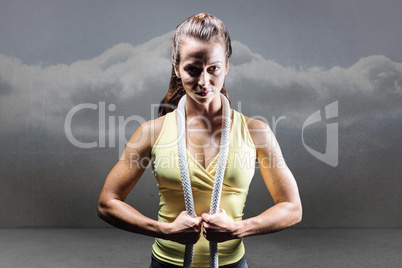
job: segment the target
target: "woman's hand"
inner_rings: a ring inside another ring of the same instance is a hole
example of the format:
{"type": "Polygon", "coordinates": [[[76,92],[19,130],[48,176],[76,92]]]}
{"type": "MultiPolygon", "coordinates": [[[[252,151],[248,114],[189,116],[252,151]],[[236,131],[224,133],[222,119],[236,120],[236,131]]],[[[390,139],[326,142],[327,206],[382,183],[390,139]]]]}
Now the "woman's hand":
{"type": "Polygon", "coordinates": [[[197,217],[193,218],[186,213],[186,211],[182,211],[176,219],[171,223],[169,223],[166,232],[166,239],[186,245],[190,245],[195,244],[199,240],[201,231],[202,219],[201,217],[197,217]]]}
{"type": "Polygon", "coordinates": [[[203,225],[203,229],[204,237],[208,240],[214,242],[222,242],[236,238],[235,233],[237,228],[235,222],[231,219],[230,219],[225,210],[221,208],[217,213],[212,215],[208,213],[202,214],[203,225]]]}

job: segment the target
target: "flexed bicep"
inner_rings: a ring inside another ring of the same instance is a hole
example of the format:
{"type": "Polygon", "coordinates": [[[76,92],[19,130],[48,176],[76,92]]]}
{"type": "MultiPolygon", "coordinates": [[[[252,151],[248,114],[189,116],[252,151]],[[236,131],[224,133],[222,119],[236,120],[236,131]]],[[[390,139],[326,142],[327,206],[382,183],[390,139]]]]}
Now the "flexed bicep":
{"type": "Polygon", "coordinates": [[[259,168],[263,179],[273,199],[276,204],[283,202],[289,202],[301,208],[301,203],[295,178],[285,162],[282,152],[274,134],[267,124],[258,120],[252,120],[250,130],[257,152],[257,159],[259,168]]]}
{"type": "Polygon", "coordinates": [[[104,199],[115,199],[124,200],[129,193],[138,181],[148,165],[150,158],[151,144],[148,138],[150,129],[147,123],[142,124],[132,136],[127,144],[123,153],[120,159],[110,172],[106,179],[105,183],[100,196],[100,202],[104,199]]]}

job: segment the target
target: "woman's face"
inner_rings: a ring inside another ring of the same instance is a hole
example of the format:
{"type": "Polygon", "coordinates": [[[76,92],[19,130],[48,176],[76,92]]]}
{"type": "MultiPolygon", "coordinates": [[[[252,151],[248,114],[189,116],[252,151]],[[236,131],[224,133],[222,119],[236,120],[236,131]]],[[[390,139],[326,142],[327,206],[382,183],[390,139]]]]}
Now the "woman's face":
{"type": "Polygon", "coordinates": [[[225,47],[219,42],[213,41],[205,42],[189,37],[183,40],[179,47],[180,57],[180,62],[175,68],[175,70],[177,77],[181,78],[183,86],[188,96],[198,103],[205,104],[216,98],[220,98],[220,92],[223,86],[229,67],[225,57],[225,47]]]}

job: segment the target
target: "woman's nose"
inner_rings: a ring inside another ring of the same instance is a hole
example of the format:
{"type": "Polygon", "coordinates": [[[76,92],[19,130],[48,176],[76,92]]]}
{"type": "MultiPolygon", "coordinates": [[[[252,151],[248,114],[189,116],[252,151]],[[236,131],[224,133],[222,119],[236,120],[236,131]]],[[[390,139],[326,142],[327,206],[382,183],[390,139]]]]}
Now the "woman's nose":
{"type": "Polygon", "coordinates": [[[210,83],[209,78],[210,80],[210,76],[208,72],[204,71],[202,71],[199,77],[198,84],[203,87],[204,87],[210,83]]]}

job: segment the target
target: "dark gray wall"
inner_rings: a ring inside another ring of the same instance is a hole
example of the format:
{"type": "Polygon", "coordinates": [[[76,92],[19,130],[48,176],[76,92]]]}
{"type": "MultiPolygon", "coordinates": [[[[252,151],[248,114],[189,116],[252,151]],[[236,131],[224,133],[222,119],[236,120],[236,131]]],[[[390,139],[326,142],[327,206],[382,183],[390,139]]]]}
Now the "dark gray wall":
{"type": "MultiPolygon", "coordinates": [[[[224,21],[231,34],[234,51],[226,84],[232,99],[232,106],[248,116],[264,118],[274,129],[288,164],[297,179],[304,207],[304,217],[300,227],[402,227],[402,183],[402,151],[400,135],[402,128],[402,55],[400,47],[402,33],[400,16],[402,9],[401,1],[327,1],[258,1],[254,2],[204,1],[199,4],[190,4],[184,1],[149,1],[141,3],[122,1],[68,1],[1,1],[0,10],[0,227],[106,227],[96,216],[96,202],[105,178],[120,156],[119,135],[128,139],[138,126],[138,122],[133,121],[119,127],[119,117],[125,119],[133,115],[148,120],[156,116],[151,104],[157,104],[166,92],[170,74],[169,51],[171,32],[179,22],[196,13],[203,11],[214,14],[224,21]],[[305,145],[323,153],[331,139],[326,139],[326,124],[338,124],[338,147],[331,145],[338,163],[326,163],[310,154],[305,145]],[[95,148],[78,148],[67,139],[65,120],[72,108],[84,103],[96,105],[97,109],[85,109],[75,113],[71,124],[72,134],[81,142],[99,142],[95,148]],[[337,101],[338,116],[303,127],[303,123],[318,109],[325,118],[324,107],[337,101]],[[105,146],[98,146],[103,139],[99,127],[99,117],[105,118],[105,146]],[[114,135],[115,146],[109,143],[109,129],[114,135]],[[116,128],[109,125],[109,118],[115,118],[116,128]],[[104,117],[100,107],[104,102],[105,107],[104,117]],[[110,103],[117,109],[108,110],[110,103]]],[[[156,218],[158,199],[156,180],[148,169],[129,197],[127,201],[148,216],[156,218]]],[[[245,217],[256,215],[273,204],[257,168],[246,205],[245,217]]]]}

